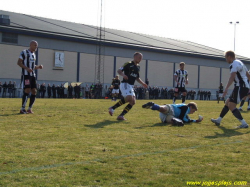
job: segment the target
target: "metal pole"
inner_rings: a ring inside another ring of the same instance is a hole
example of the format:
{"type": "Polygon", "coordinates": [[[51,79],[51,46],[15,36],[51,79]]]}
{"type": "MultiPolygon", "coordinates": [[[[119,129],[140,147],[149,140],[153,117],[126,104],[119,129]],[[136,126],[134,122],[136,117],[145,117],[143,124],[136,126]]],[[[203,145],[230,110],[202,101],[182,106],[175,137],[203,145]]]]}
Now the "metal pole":
{"type": "Polygon", "coordinates": [[[234,53],[235,51],[235,42],[236,30],[236,23],[234,23],[234,53]]]}

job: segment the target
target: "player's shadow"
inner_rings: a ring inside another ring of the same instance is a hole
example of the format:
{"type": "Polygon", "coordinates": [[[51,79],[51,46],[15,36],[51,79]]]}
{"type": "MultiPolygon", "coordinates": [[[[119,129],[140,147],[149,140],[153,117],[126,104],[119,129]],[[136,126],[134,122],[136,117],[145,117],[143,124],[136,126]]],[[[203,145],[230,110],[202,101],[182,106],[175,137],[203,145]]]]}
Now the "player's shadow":
{"type": "Polygon", "coordinates": [[[10,114],[0,114],[0,116],[13,116],[18,115],[22,115],[24,114],[17,113],[14,113],[10,114]]]}
{"type": "Polygon", "coordinates": [[[165,123],[158,123],[151,125],[147,126],[135,127],[135,129],[141,129],[151,127],[158,127],[169,126],[178,127],[176,126],[171,125],[173,124],[165,123]]]}
{"type": "Polygon", "coordinates": [[[85,127],[94,128],[104,128],[106,126],[121,122],[122,121],[116,121],[104,120],[104,121],[96,123],[97,124],[89,125],[85,125],[85,127]]]}
{"type": "Polygon", "coordinates": [[[218,129],[219,127],[222,131],[223,129],[223,133],[217,133],[216,131],[214,136],[205,136],[205,138],[212,139],[223,137],[227,137],[238,136],[246,134],[249,134],[250,132],[250,131],[249,131],[245,133],[239,132],[240,129],[228,129],[222,126],[218,126],[218,129]]]}

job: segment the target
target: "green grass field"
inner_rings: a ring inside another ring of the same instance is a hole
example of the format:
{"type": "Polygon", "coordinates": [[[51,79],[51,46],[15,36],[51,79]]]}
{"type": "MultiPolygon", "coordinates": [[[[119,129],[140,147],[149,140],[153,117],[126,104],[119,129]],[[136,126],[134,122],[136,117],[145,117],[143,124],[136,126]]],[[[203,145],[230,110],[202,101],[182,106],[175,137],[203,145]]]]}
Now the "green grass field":
{"type": "MultiPolygon", "coordinates": [[[[108,108],[115,103],[109,100],[61,99],[37,99],[33,109],[36,114],[19,115],[21,99],[0,99],[0,180],[0,186],[18,187],[27,186],[109,186],[133,186],[160,186],[175,187],[190,186],[235,186],[250,186],[250,166],[249,162],[250,150],[250,129],[234,129],[240,124],[229,111],[219,128],[210,122],[210,118],[217,118],[223,106],[223,101],[219,104],[215,101],[197,101],[199,111],[189,117],[197,119],[199,114],[204,117],[203,123],[188,124],[183,127],[177,127],[160,123],[158,112],[141,108],[141,105],[149,101],[142,100],[138,101],[131,111],[126,115],[127,121],[117,121],[116,116],[120,114],[125,105],[117,109],[113,118],[108,113],[108,108]],[[188,184],[190,182],[201,182],[200,184],[196,183],[188,184]]],[[[243,112],[243,117],[250,124],[250,113],[243,112]]],[[[170,104],[171,100],[155,100],[159,104],[170,104]]],[[[244,106],[245,111],[247,106],[244,106]]]]}

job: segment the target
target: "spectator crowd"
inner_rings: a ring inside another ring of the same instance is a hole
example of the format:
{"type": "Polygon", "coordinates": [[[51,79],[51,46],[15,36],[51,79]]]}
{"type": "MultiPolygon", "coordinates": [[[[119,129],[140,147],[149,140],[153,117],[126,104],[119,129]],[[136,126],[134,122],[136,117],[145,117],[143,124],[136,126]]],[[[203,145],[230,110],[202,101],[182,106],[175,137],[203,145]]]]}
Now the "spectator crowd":
{"type": "MultiPolygon", "coordinates": [[[[69,84],[68,87],[63,84],[57,86],[54,84],[52,85],[43,83],[41,84],[37,84],[37,98],[79,98],[94,99],[107,98],[111,98],[112,87],[104,86],[100,83],[82,86],[81,84],[77,84],[73,85],[69,84]]],[[[169,89],[166,87],[162,87],[160,88],[156,86],[150,86],[146,89],[141,86],[135,86],[134,88],[135,94],[137,99],[173,99],[174,95],[174,88],[169,89]]],[[[16,82],[9,81],[9,83],[5,82],[4,83],[0,82],[0,95],[4,98],[8,97],[9,98],[21,97],[23,92],[19,85],[17,86],[16,82]]],[[[195,100],[211,100],[211,91],[198,90],[198,93],[194,90],[188,90],[187,93],[186,99],[195,100]]],[[[216,91],[216,95],[218,98],[218,91],[216,91]]],[[[121,97],[121,92],[118,96],[121,97]]]]}

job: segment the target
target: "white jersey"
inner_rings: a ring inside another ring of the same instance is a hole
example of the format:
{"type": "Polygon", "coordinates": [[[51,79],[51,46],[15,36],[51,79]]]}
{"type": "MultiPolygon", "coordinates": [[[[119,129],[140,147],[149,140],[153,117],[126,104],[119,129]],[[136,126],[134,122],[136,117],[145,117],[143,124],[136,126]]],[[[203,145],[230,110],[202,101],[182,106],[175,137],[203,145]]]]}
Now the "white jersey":
{"type": "Polygon", "coordinates": [[[176,77],[177,75],[177,82],[181,84],[178,85],[176,82],[176,87],[185,87],[186,80],[188,75],[188,72],[185,70],[179,70],[181,69],[177,70],[174,74],[176,77]]]}
{"type": "Polygon", "coordinates": [[[229,67],[230,67],[230,73],[236,72],[236,75],[234,81],[235,82],[235,86],[245,87],[249,88],[248,77],[247,78],[246,73],[248,70],[244,64],[239,60],[235,59],[237,60],[235,60],[231,63],[229,67]]]}
{"type": "Polygon", "coordinates": [[[35,66],[36,56],[34,52],[32,53],[31,51],[27,50],[23,50],[20,54],[19,58],[23,60],[23,64],[27,67],[33,70],[30,74],[26,69],[23,69],[22,67],[22,75],[29,75],[33,77],[37,76],[35,74],[35,66]]]}

